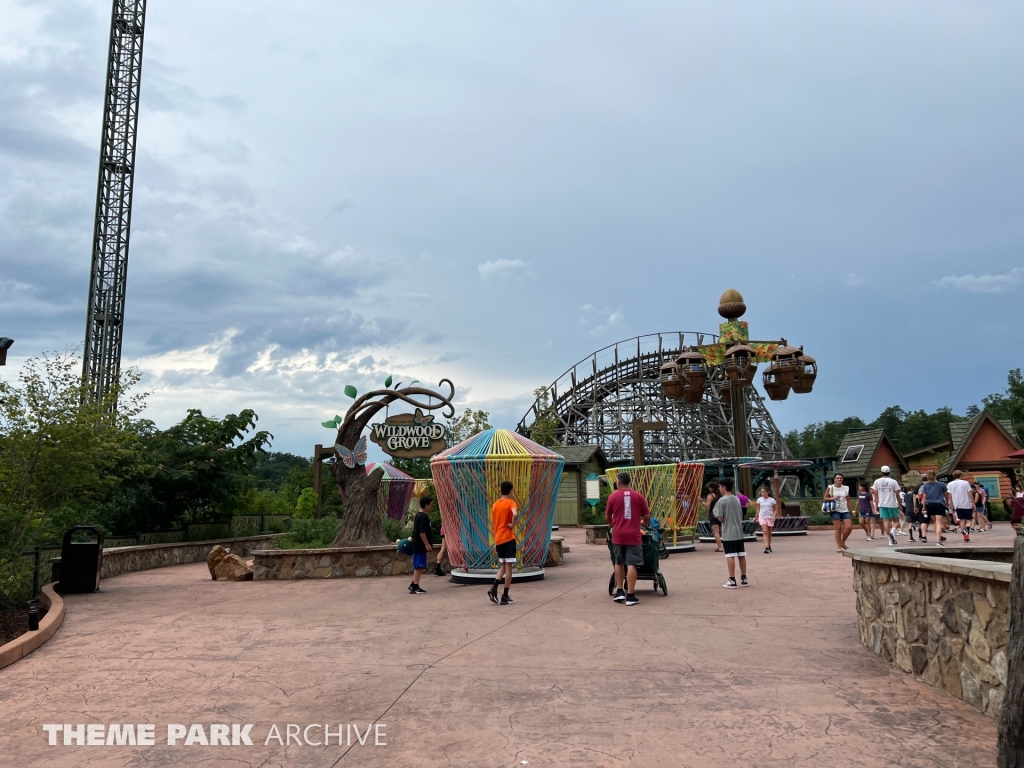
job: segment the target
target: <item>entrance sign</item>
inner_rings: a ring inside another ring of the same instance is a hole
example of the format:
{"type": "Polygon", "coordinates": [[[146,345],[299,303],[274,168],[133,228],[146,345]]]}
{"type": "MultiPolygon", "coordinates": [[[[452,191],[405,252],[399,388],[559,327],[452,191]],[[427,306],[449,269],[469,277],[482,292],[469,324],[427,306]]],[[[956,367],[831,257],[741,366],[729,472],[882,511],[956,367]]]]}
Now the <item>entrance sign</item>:
{"type": "Polygon", "coordinates": [[[383,423],[372,424],[370,439],[393,458],[423,458],[433,456],[448,447],[445,438],[446,430],[444,425],[434,422],[434,416],[425,414],[418,408],[414,414],[400,414],[388,417],[383,423]]]}

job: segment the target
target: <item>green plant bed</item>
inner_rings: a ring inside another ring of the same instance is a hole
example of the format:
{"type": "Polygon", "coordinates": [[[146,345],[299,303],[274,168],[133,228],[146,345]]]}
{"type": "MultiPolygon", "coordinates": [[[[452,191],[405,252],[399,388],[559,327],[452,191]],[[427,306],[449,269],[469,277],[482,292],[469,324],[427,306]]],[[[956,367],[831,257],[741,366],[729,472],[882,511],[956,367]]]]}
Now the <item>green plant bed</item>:
{"type": "Polygon", "coordinates": [[[336,516],[327,516],[320,519],[293,519],[291,531],[275,539],[271,547],[277,549],[302,549],[325,548],[329,546],[337,535],[341,523],[336,516]]]}

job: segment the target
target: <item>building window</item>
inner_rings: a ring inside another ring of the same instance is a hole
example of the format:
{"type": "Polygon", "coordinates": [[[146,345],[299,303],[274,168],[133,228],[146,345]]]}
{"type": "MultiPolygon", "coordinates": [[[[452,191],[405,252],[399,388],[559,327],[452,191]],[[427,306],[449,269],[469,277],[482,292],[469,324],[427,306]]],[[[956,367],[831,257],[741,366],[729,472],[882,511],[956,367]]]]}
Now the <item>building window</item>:
{"type": "Polygon", "coordinates": [[[1000,476],[997,474],[981,474],[975,476],[974,480],[985,489],[990,499],[997,499],[1001,498],[999,483],[1000,476]]]}
{"type": "Polygon", "coordinates": [[[857,445],[853,446],[849,446],[841,459],[841,463],[849,463],[858,461],[865,446],[863,445],[857,445]]]}

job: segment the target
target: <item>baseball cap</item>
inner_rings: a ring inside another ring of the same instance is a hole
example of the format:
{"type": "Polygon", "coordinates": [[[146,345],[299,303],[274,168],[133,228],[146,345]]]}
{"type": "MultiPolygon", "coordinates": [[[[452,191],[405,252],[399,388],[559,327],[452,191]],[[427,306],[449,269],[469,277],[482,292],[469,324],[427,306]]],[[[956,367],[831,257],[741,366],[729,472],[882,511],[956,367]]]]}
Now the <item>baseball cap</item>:
{"type": "Polygon", "coordinates": [[[881,468],[881,472],[884,474],[889,474],[891,470],[889,466],[884,464],[881,468]]]}

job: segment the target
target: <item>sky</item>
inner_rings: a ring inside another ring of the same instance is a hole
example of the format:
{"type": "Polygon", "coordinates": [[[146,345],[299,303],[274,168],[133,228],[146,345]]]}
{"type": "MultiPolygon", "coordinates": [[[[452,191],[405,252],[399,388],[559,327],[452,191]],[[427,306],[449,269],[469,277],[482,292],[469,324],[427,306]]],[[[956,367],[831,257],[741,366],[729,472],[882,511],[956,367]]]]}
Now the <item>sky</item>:
{"type": "MultiPolygon", "coordinates": [[[[1021,365],[1024,256],[1024,5],[1007,2],[528,2],[305,2],[150,0],[146,25],[123,362],[142,371],[152,420],[166,428],[194,407],[217,416],[253,407],[278,449],[306,455],[332,435],[318,424],[347,409],[346,383],[366,392],[387,378],[455,381],[457,407],[487,410],[494,425],[513,428],[533,400],[531,392],[603,346],[644,333],[717,330],[718,295],[731,286],[743,292],[753,338],[788,338],[819,359],[815,392],[769,406],[783,432],[821,419],[874,418],[884,407],[963,409],[1004,388],[1008,369],[1021,365]]],[[[16,339],[0,377],[11,380],[26,357],[82,348],[110,11],[108,2],[0,0],[0,334],[16,339]]]]}

